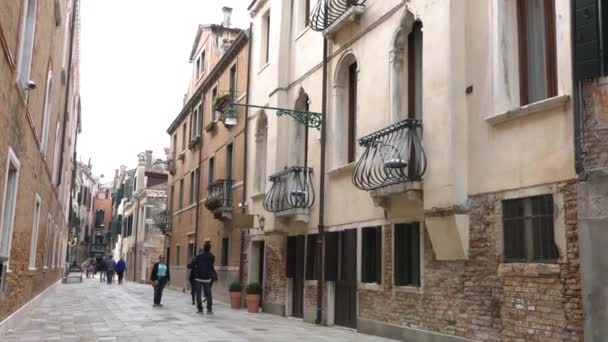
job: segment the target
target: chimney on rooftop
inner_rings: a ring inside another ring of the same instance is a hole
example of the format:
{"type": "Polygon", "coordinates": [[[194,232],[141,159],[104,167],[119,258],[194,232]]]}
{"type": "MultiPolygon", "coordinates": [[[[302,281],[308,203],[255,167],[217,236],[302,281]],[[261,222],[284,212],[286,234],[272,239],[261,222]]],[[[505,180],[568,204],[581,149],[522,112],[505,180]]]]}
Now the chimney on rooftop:
{"type": "Polygon", "coordinates": [[[229,28],[231,25],[231,16],[233,9],[230,7],[224,6],[222,9],[223,14],[224,18],[222,24],[223,27],[229,28]]]}

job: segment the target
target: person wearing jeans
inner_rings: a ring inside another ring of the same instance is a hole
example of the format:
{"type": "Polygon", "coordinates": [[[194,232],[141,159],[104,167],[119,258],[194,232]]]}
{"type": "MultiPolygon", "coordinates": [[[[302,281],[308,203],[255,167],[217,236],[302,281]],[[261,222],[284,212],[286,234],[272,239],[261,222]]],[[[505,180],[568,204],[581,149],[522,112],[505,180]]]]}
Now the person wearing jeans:
{"type": "Polygon", "coordinates": [[[154,302],[153,306],[156,307],[162,306],[161,302],[163,290],[166,285],[170,280],[170,274],[169,265],[165,263],[164,255],[160,255],[158,262],[154,264],[151,274],[150,279],[154,288],[154,302]]]}
{"type": "Polygon", "coordinates": [[[111,255],[106,261],[107,282],[107,284],[112,284],[114,274],[116,265],[116,263],[113,257],[111,255]]]}
{"type": "Polygon", "coordinates": [[[203,310],[201,294],[203,291],[206,299],[207,314],[212,314],[212,295],[211,288],[213,281],[217,280],[217,275],[214,266],[215,256],[210,252],[211,246],[208,241],[204,245],[203,250],[199,250],[199,254],[196,256],[195,265],[196,266],[191,269],[196,270],[195,280],[196,284],[196,299],[198,312],[202,314],[203,310]]]}

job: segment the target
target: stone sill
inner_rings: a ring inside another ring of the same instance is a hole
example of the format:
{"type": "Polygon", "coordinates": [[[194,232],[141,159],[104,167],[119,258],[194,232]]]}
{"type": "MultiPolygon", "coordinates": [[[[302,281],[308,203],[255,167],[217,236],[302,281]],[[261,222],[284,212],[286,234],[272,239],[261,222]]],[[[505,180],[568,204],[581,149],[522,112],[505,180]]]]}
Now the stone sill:
{"type": "Polygon", "coordinates": [[[258,74],[259,76],[270,64],[270,62],[267,62],[259,69],[258,74]]]}
{"type": "Polygon", "coordinates": [[[396,284],[393,288],[394,291],[400,293],[407,293],[418,294],[422,294],[424,293],[422,287],[408,286],[396,286],[396,284]]]}
{"type": "Polygon", "coordinates": [[[403,194],[410,191],[422,191],[422,181],[408,181],[403,183],[391,185],[375,190],[370,191],[370,197],[386,197],[396,195],[403,194]]]}
{"type": "Polygon", "coordinates": [[[295,41],[297,41],[303,36],[310,30],[310,26],[306,26],[306,28],[305,28],[299,33],[295,39],[295,41]]]}
{"type": "Polygon", "coordinates": [[[266,194],[263,192],[259,192],[261,193],[257,193],[250,196],[251,200],[256,201],[262,199],[264,199],[266,194]]]}
{"type": "Polygon", "coordinates": [[[356,161],[340,166],[339,166],[331,170],[327,171],[327,175],[331,177],[338,176],[344,173],[351,172],[351,174],[355,167],[357,162],[356,161]]]}
{"type": "Polygon", "coordinates": [[[565,105],[569,101],[570,97],[569,95],[559,95],[516,108],[484,118],[490,125],[495,125],[522,117],[523,117],[537,113],[544,112],[565,105]]]}
{"type": "Polygon", "coordinates": [[[540,277],[557,276],[561,274],[560,265],[556,263],[501,263],[498,267],[498,277],[540,277]]]}

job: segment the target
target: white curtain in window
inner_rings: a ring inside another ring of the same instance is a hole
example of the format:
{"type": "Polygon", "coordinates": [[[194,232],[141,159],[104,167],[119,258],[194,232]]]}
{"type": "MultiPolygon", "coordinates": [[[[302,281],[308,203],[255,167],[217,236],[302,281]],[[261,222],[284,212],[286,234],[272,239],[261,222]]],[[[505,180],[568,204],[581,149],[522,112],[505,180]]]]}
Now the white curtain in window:
{"type": "Polygon", "coordinates": [[[527,16],[526,20],[526,24],[528,68],[528,84],[529,102],[532,103],[546,98],[548,93],[546,78],[546,64],[545,25],[544,0],[526,0],[525,3],[527,16]]]}

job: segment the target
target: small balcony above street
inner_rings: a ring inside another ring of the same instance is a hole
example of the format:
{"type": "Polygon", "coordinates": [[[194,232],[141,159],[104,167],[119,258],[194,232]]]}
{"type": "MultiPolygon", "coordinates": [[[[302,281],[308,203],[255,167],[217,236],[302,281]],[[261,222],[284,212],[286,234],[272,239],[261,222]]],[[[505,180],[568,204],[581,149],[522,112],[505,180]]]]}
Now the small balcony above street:
{"type": "Polygon", "coordinates": [[[306,168],[297,166],[287,167],[285,169],[270,176],[269,179],[272,184],[271,188],[265,196],[263,205],[266,211],[274,213],[277,218],[285,220],[292,220],[303,223],[308,223],[309,213],[309,209],[313,206],[315,199],[314,187],[313,186],[312,168],[306,168]]]}
{"type": "Polygon", "coordinates": [[[232,220],[232,205],[233,199],[232,192],[233,180],[221,179],[213,182],[208,186],[208,195],[205,201],[205,207],[209,210],[213,212],[215,218],[219,220],[232,220]]]}
{"type": "Polygon", "coordinates": [[[421,200],[422,180],[427,167],[427,161],[422,142],[422,120],[406,119],[359,139],[359,144],[366,149],[354,168],[352,179],[354,185],[361,190],[369,191],[376,205],[386,207],[388,198],[397,195],[407,195],[411,199],[421,200]]]}
{"type": "Polygon", "coordinates": [[[332,36],[347,24],[358,20],[365,10],[365,6],[366,0],[319,0],[312,12],[310,20],[310,26],[314,31],[322,32],[326,36],[332,36]]]}

